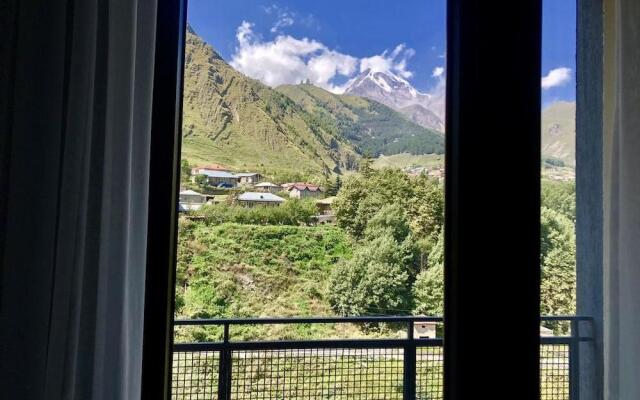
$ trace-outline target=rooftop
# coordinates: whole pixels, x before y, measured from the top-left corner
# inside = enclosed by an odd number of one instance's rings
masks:
[[[270,193],[256,192],[245,192],[238,197],[238,201],[244,201],[267,202],[275,202],[280,203],[286,200],[276,195]]]
[[[279,185],[275,184],[271,182],[263,182],[255,185],[255,187],[282,187]]]
[[[320,187],[317,185],[309,183],[302,182],[298,182],[294,183],[290,183],[282,185],[289,190],[290,190],[294,188],[298,190],[305,190],[305,189],[313,192],[317,191],[321,191]]]
[[[207,170],[205,171],[201,171],[201,174],[205,175],[209,177],[220,178],[227,178],[236,179],[239,177],[238,176],[234,174],[227,171],[217,170]]]

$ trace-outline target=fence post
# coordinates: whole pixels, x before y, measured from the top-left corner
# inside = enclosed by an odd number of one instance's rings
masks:
[[[570,330],[571,328],[571,342],[569,348],[569,378],[570,400],[579,400],[580,388],[580,365],[579,361],[580,349],[580,338],[579,325],[580,321],[575,318],[571,320]]]
[[[416,345],[414,339],[414,323],[411,319],[407,325],[407,340],[404,347],[403,362],[403,400],[416,400]]]
[[[232,362],[231,351],[228,345],[229,343],[229,324],[225,323],[223,327],[223,347],[220,353],[218,377],[218,400],[231,400],[231,372]]]

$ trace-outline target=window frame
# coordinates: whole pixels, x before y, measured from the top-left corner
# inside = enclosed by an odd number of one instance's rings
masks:
[[[448,0],[446,172],[445,311],[445,399],[452,400],[475,398],[479,382],[496,398],[510,398],[516,392],[519,399],[539,400],[539,316],[540,107],[541,0],[524,0],[509,3],[460,0]],[[170,394],[171,357],[177,235],[177,197],[179,181],[183,66],[187,0],[164,0],[158,2],[149,199],[149,223],[146,279],[142,390],[142,399],[168,399]],[[504,154],[512,169],[520,173],[520,179],[491,190],[493,196],[517,201],[472,202],[466,199],[485,194],[480,183],[487,180],[482,165],[490,153]],[[470,329],[476,326],[493,327],[483,306],[505,290],[509,297],[509,305],[504,311],[509,317],[510,334],[500,336],[501,346],[492,346],[492,360],[479,368],[478,356],[485,353],[493,334],[490,329]],[[518,136],[502,126],[492,130],[490,138],[484,142],[473,139],[484,128],[478,124],[488,121],[495,111],[495,101],[502,101],[503,125],[520,124],[524,127]],[[477,94],[487,88],[487,82],[495,72],[495,60],[486,55],[496,53],[493,45],[501,49],[500,65],[508,71],[503,89]],[[486,274],[479,274],[474,266],[496,240],[499,236],[502,244],[500,259],[492,260],[491,268]],[[479,235],[478,224],[487,221],[486,215],[492,215],[491,224]],[[497,276],[504,272],[512,280],[507,287]],[[514,260],[519,260],[519,274],[513,271]],[[520,216],[520,223],[514,224],[513,212]]]

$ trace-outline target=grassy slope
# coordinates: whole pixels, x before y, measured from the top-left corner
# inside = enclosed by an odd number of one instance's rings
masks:
[[[395,154],[405,152],[416,154],[443,153],[444,149],[444,140],[441,134],[424,128],[412,122],[406,117],[388,107],[374,101],[355,96],[337,95],[312,85],[301,84],[299,85],[282,85],[276,89],[290,98],[310,114],[314,116],[319,126],[326,130],[335,132],[337,136],[344,137],[363,153],[375,155],[382,154]]]
[[[341,260],[351,256],[351,244],[346,234],[335,226],[304,227],[298,226],[270,226],[242,225],[229,223],[216,226],[208,225],[203,222],[181,219],[178,251],[177,316],[186,318],[330,315],[331,311],[325,298],[327,277],[334,265]],[[270,336],[286,335],[285,327],[268,327]],[[321,326],[312,329],[302,326],[306,334],[313,334],[315,329],[329,329]],[[249,335],[260,331],[254,329]]]
[[[543,156],[557,158],[563,160],[567,166],[575,166],[575,117],[576,107],[575,102],[555,102],[543,110],[542,115],[542,152]]]
[[[409,167],[440,167],[444,166],[444,155],[433,154],[421,155],[414,155],[407,153],[398,154],[387,156],[381,156],[374,160],[372,166],[375,168],[397,168],[401,169]]]
[[[355,168],[358,157],[349,144],[334,135],[315,126],[311,117],[287,97],[255,80],[250,79],[236,71],[219,57],[215,50],[189,29],[186,40],[183,138],[183,158],[194,164],[221,162],[235,168],[287,173],[298,172],[312,176],[326,175],[337,170]]]

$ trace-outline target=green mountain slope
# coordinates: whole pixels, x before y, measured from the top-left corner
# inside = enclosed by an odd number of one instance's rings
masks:
[[[360,97],[347,95],[337,95],[310,84],[283,85],[275,89],[291,99],[316,118],[317,123],[323,130],[333,132],[338,136],[346,138],[361,154],[368,154],[372,155],[405,153],[418,154],[442,153],[444,149],[444,139],[442,135],[434,131],[419,126],[400,113],[386,106],[374,101]]]
[[[561,160],[568,166],[575,166],[575,118],[576,106],[575,102],[567,102],[561,101],[552,104],[543,110],[542,115],[542,156],[548,158],[553,158]]]
[[[356,168],[359,157],[349,143],[333,131],[317,126],[315,118],[287,97],[255,80],[250,79],[233,69],[207,44],[189,28],[186,39],[182,157],[194,164],[217,162],[239,169],[254,170],[269,174],[301,174],[307,176],[320,176]]]

